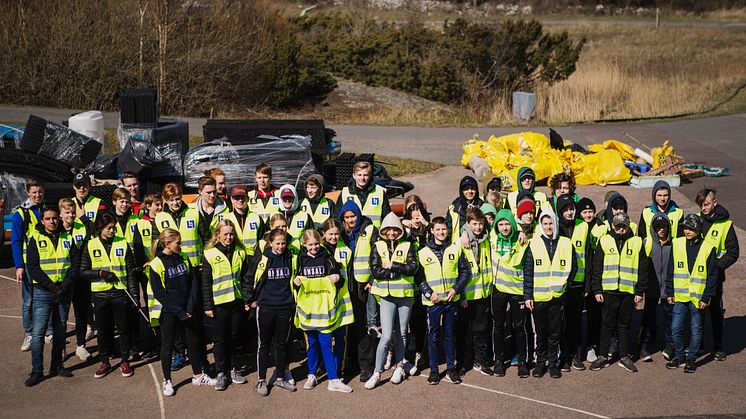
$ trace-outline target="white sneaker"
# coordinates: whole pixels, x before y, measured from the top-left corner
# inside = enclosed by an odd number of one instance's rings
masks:
[[[25,336],[23,341],[21,347],[20,346],[21,351],[30,351],[31,349],[32,336]]]
[[[384,367],[384,371],[385,371],[389,370],[392,366],[393,362],[393,355],[391,351],[389,351],[387,355],[387,358]]]
[[[46,335],[45,338],[44,337],[46,343],[51,343],[53,338],[53,335]]]
[[[327,389],[330,391],[346,393],[350,393],[352,392],[352,388],[343,383],[341,379],[332,379],[334,380],[329,380]]]
[[[368,379],[364,385],[365,388],[370,390],[371,389],[375,388],[378,384],[380,380],[380,373],[378,372],[374,372],[372,376]]]
[[[595,361],[598,357],[594,348],[592,347],[590,347],[587,352],[586,360],[591,363]]]
[[[95,334],[95,333],[91,326],[89,324],[87,327],[85,338],[86,341],[92,340]]]
[[[231,379],[232,383],[237,384],[245,384],[246,380],[236,369],[232,369],[231,372]]]
[[[400,366],[398,366],[394,371],[391,378],[391,382],[394,384],[400,384],[404,379],[406,375],[404,370],[405,369]]]
[[[173,396],[175,392],[171,381],[169,380],[164,380],[163,383],[163,395],[168,397]]]
[[[217,380],[210,377],[206,374],[203,373],[201,376],[197,377],[193,376],[192,379],[192,384],[196,386],[214,386],[217,384]]]
[[[291,371],[286,369],[283,374],[283,379],[287,382],[294,386],[296,383],[292,375]]]
[[[309,390],[313,389],[317,384],[317,379],[315,375],[311,374],[309,374],[306,381],[304,385],[304,389]],[[331,386],[331,382],[330,380],[329,386]]]

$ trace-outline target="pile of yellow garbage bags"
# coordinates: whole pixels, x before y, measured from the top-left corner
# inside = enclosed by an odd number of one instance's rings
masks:
[[[524,166],[534,169],[537,181],[550,178],[554,175],[563,172],[572,173],[577,184],[582,185],[596,184],[601,185],[627,183],[631,178],[630,170],[625,165],[625,160],[636,161],[637,157],[633,148],[626,144],[616,140],[608,140],[600,144],[593,144],[588,147],[589,154],[568,150],[558,150],[551,148],[549,138],[544,134],[533,132],[522,132],[499,137],[492,136],[486,141],[480,141],[476,136],[462,145],[463,151],[461,163],[478,173],[474,166],[486,163],[493,176],[503,178],[503,188],[515,191],[517,171]],[[673,149],[665,142],[664,146],[653,150],[661,155],[673,153]],[[659,159],[656,153],[655,162]],[[571,144],[565,140],[565,145]]]

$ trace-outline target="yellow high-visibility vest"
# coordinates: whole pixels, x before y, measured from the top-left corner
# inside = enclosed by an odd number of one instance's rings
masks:
[[[528,249],[528,243],[520,245],[517,241],[511,250],[502,255],[493,252],[493,258],[494,284],[496,290],[507,294],[523,296],[524,280],[523,262],[526,249]]]
[[[534,270],[533,295],[534,302],[544,302],[549,301],[554,298],[559,298],[564,294],[572,268],[572,257],[574,249],[570,239],[563,237],[559,237],[553,259],[550,258],[543,240],[541,236],[537,235],[530,240],[529,247],[531,250],[534,262],[533,266]]]
[[[689,271],[688,258],[686,248],[686,237],[680,237],[673,240],[672,246],[672,250],[674,265],[673,277],[674,293],[674,302],[690,302],[698,308],[707,284],[707,258],[715,247],[710,243],[703,240],[702,244],[698,252],[691,272]]]
[[[443,257],[441,262],[437,256],[427,245],[418,251],[418,260],[424,272],[425,280],[434,293],[442,300],[447,299],[447,291],[456,286],[458,279],[458,271],[459,259],[462,253],[462,248],[457,244],[451,244],[443,250]],[[423,305],[430,306],[434,305],[433,301],[422,294],[422,301]],[[460,297],[457,293],[451,301],[458,301]]]
[[[320,201],[315,211],[312,211],[310,201],[306,198],[303,199],[300,204],[299,209],[304,212],[310,215],[312,220],[314,224],[317,229],[321,227],[321,226],[327,219],[331,217],[331,207],[327,198],[323,197]]]
[[[160,258],[156,256],[148,265],[150,269],[146,269],[146,275],[148,278],[148,282],[146,290],[148,298],[148,307],[151,326],[158,326],[160,323],[160,319],[163,307],[161,303],[155,297],[151,283],[151,272],[155,272],[160,278],[162,286],[165,288],[165,280],[166,272],[165,267]],[[189,276],[191,269],[191,265],[188,258],[182,253],[181,256],[184,261],[184,266]]]
[[[122,237],[116,235],[113,239],[111,247],[108,253],[105,248],[99,237],[95,237],[88,242],[87,248],[91,262],[91,269],[96,270],[102,270],[114,273],[119,281],[113,283],[109,282],[102,278],[91,282],[91,292],[103,292],[113,289],[126,290],[128,273],[125,258],[128,246],[127,241]]]
[[[470,266],[471,272],[471,277],[465,288],[464,293],[468,301],[485,298],[491,295],[493,276],[491,256],[491,249],[489,240],[484,240],[479,245],[479,261],[477,261],[471,249],[464,249],[463,251]]]
[[[209,263],[212,271],[212,286],[213,300],[215,305],[225,304],[234,301],[243,299],[243,293],[241,289],[241,271],[246,258],[246,253],[242,247],[237,245],[234,250],[231,260],[228,260],[227,256],[215,247],[205,250],[204,255],[205,260]]]
[[[254,213],[250,213],[246,215],[243,225],[239,225],[238,219],[234,212],[224,215],[224,218],[232,222],[235,227],[235,233],[242,244],[248,255],[253,256],[255,251],[258,240],[259,229],[261,225],[261,219],[259,215]]]
[[[677,208],[671,212],[666,214],[669,220],[670,226],[670,236],[672,239],[677,237],[678,227],[679,223],[683,217],[684,213],[681,208]],[[645,207],[642,211],[642,216],[646,226],[647,231],[638,233],[644,233],[645,237],[650,237],[651,235],[650,228],[655,214],[650,207]]]
[[[388,296],[400,298],[407,297],[413,297],[415,291],[414,276],[399,276],[389,280],[373,279],[372,286],[370,293],[379,297],[386,297]],[[384,241],[380,240],[375,243],[375,250],[378,254],[383,265],[389,262],[395,262],[405,264],[407,260],[407,254],[410,248],[411,243],[407,241],[399,241],[391,255],[387,245]]]
[[[72,237],[66,233],[61,233],[58,238],[56,248],[50,238],[36,230],[29,230],[30,238],[34,240],[39,256],[39,264],[41,269],[49,278],[53,283],[61,283],[64,279],[71,266],[72,259],[71,252],[73,245]],[[34,284],[40,284],[35,278],[31,278]]]
[[[362,215],[369,217],[376,228],[381,228],[383,205],[386,189],[376,184],[368,195],[365,203],[361,203],[357,195],[350,192],[349,187],[342,188],[340,204],[342,205],[349,200],[353,200],[357,204],[361,211]]]
[[[639,255],[642,248],[642,238],[635,236],[629,238],[624,244],[620,252],[617,251],[615,240],[611,235],[605,234],[599,241],[599,246],[601,246],[604,252],[603,270],[602,279],[602,289],[605,291],[617,291],[631,294],[635,294],[635,287],[638,281],[639,271]]]
[[[177,225],[172,215],[164,211],[161,212],[156,215],[156,224],[160,231],[169,228],[179,231],[181,237],[182,247],[182,252],[187,255],[192,265],[196,266],[202,262],[202,252],[203,244],[198,232],[199,224],[199,214],[197,210],[193,208],[187,208],[182,215],[179,225]]]
[[[266,222],[272,214],[280,212],[281,206],[280,198],[279,198],[277,190],[272,193],[266,204],[263,201],[257,194],[256,190],[252,190],[248,192],[248,202],[249,212],[257,214]]]

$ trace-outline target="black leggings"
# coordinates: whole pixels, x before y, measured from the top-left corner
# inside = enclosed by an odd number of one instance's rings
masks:
[[[256,316],[259,339],[258,360],[258,376],[259,380],[265,380],[270,358],[270,344],[273,350],[275,368],[277,371],[277,377],[281,378],[287,361],[288,343],[294,311],[292,307],[280,309],[273,309],[256,307]]]
[[[164,379],[171,380],[171,359],[176,337],[180,330],[186,339],[189,358],[193,374],[198,375],[202,373],[200,362],[203,358],[203,348],[200,344],[199,333],[199,326],[193,317],[182,321],[181,321],[173,314],[167,313],[161,313],[160,326],[162,342],[161,351],[161,363]]]
[[[213,326],[213,352],[218,373],[222,372],[229,376],[232,368],[235,368],[235,348],[239,341],[240,330],[246,326],[246,315],[244,311],[244,304],[240,301],[234,301],[225,304],[215,305],[213,312],[214,319]]]
[[[108,363],[110,358],[109,349],[113,343],[114,337],[115,323],[119,332],[120,350],[121,360],[124,362],[128,361],[131,347],[129,332],[129,319],[131,311],[131,303],[123,290],[112,290],[108,291],[91,293],[94,304],[95,312],[97,320],[98,338],[98,347],[100,362],[104,363]]]

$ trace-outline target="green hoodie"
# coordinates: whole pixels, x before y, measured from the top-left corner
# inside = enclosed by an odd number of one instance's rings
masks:
[[[484,203],[480,208],[480,209],[485,215],[489,213],[491,213],[495,219],[494,219],[492,224],[486,226],[489,231],[493,230],[495,228],[496,222],[497,221],[495,217],[496,217],[497,212],[496,208],[492,205],[488,203]]]
[[[520,181],[524,174],[528,172],[533,175],[534,181],[530,190],[531,194],[533,195],[535,191],[536,183],[536,175],[534,171],[529,167],[524,166],[519,169],[517,176],[517,182],[516,186],[519,193],[525,190],[524,189]]]
[[[513,213],[508,209],[502,209],[497,212],[495,219],[494,227],[491,235],[492,245],[495,252],[502,256],[511,250],[517,241],[519,232]],[[508,220],[511,226],[511,231],[510,236],[506,237],[499,233],[497,227],[497,222],[503,219]]]

